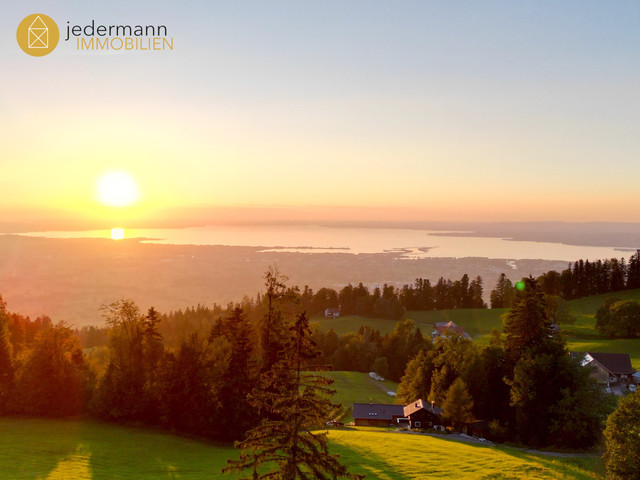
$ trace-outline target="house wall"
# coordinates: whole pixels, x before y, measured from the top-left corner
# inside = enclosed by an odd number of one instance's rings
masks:
[[[443,423],[441,418],[423,409],[418,411],[414,413],[409,416],[410,424],[410,428],[419,428],[426,429],[431,428],[435,425],[442,425]]]
[[[604,383],[608,384],[609,382],[609,375],[608,371],[603,368],[599,365],[597,364],[593,364],[592,376],[600,383]]]
[[[366,426],[381,427],[385,427],[389,426],[392,422],[391,420],[387,419],[363,418],[356,418],[353,423],[357,426]]]

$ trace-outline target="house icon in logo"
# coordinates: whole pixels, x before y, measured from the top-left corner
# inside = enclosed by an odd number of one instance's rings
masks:
[[[28,29],[28,48],[49,48],[49,30],[46,24],[42,19],[40,15],[37,15],[33,22],[31,24]]]
[[[23,51],[29,55],[39,57],[47,55],[55,49],[59,40],[59,30],[55,21],[50,17],[42,13],[34,13],[24,18],[18,26],[16,36],[18,44]]]

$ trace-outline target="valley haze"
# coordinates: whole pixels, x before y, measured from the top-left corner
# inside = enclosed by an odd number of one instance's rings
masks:
[[[199,304],[208,305],[239,301],[246,295],[254,296],[263,289],[263,274],[269,266],[275,265],[290,278],[290,283],[300,286],[340,288],[349,283],[363,283],[371,287],[388,283],[399,287],[413,282],[418,277],[429,278],[434,285],[439,277],[458,279],[464,274],[483,276],[485,298],[502,272],[514,280],[530,275],[536,276],[553,269],[560,271],[570,262],[589,255],[579,255],[575,258],[521,258],[496,255],[491,258],[465,256],[463,246],[459,255],[444,257],[438,254],[437,244],[440,234],[448,237],[467,236],[470,244],[480,237],[510,238],[516,245],[525,241],[543,241],[561,248],[560,242],[570,245],[609,246],[617,258],[626,257],[640,245],[640,224],[600,223],[525,223],[383,222],[326,222],[324,227],[334,234],[351,229],[367,232],[380,230],[434,228],[425,239],[420,258],[407,256],[406,245],[397,245],[395,250],[354,254],[346,250],[316,250],[327,245],[273,244],[241,246],[225,245],[186,245],[147,243],[149,239],[130,238],[119,241],[96,238],[42,238],[37,231],[30,235],[0,235],[0,289],[11,310],[35,317],[46,314],[55,320],[64,320],[78,326],[102,323],[98,307],[123,297],[130,297],[143,307],[155,306],[159,311],[183,309]],[[270,225],[270,230],[281,228],[309,228],[308,224],[289,222],[286,226]],[[349,244],[348,237],[336,237],[335,245]],[[64,232],[70,236],[82,236],[83,232]],[[274,247],[293,247],[282,251],[274,251]]]

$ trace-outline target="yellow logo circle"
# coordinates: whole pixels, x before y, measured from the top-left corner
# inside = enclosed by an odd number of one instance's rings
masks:
[[[27,16],[19,24],[16,35],[19,46],[26,53],[33,56],[43,56],[48,54],[56,48],[59,40],[59,30],[57,25],[53,19],[46,15],[37,13]]]

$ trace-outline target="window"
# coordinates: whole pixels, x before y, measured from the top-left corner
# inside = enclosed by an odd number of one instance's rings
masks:
[[[421,423],[420,421],[416,421],[415,420],[414,425],[416,428],[420,428],[421,427]]]

